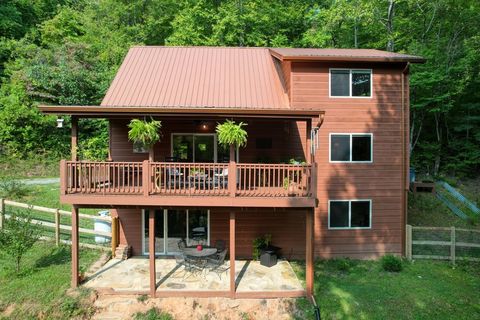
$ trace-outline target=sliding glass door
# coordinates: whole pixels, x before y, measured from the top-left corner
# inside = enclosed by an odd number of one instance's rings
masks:
[[[217,162],[216,153],[216,134],[186,134],[174,133],[172,136],[172,151],[171,153],[173,157],[182,162]]]
[[[157,255],[172,254],[179,253],[178,242],[182,240],[186,241],[187,245],[194,245],[198,244],[209,245],[210,241],[209,234],[209,211],[204,209],[174,210],[168,209],[163,210],[155,210],[155,250]],[[143,210],[142,222],[143,246],[143,253],[147,255],[149,251],[148,244],[149,230],[148,226],[149,210]]]

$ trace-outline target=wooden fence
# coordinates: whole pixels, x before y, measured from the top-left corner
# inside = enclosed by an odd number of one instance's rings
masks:
[[[32,218],[31,223],[47,228],[54,229],[55,235],[55,241],[57,246],[61,243],[71,243],[67,240],[61,240],[60,237],[61,231],[71,231],[72,229],[71,225],[61,224],[60,217],[65,216],[71,217],[72,213],[64,210],[44,207],[3,199],[0,198],[0,228],[3,228],[4,220],[11,217],[7,214],[6,207],[7,206],[25,209],[46,213],[53,214],[54,222],[45,221]],[[112,254],[114,254],[115,249],[118,244],[118,217],[108,217],[96,216],[79,213],[79,220],[84,219],[105,221],[106,222],[110,222],[112,226],[112,232],[96,231],[92,229],[83,228],[79,228],[79,232],[85,234],[105,237],[111,239]],[[92,244],[82,243],[83,246],[87,247],[105,249],[105,246],[93,245]]]
[[[478,248],[480,252],[480,230],[466,229],[451,227],[450,228],[444,227],[415,227],[407,224],[406,229],[406,256],[408,260],[417,259],[450,260],[453,264],[457,260],[480,261],[480,257],[462,256],[457,256],[457,248]],[[449,239],[437,240],[416,240],[414,236],[415,231],[420,231],[433,233],[436,232],[442,232],[444,233],[449,232]],[[415,254],[414,251],[415,246],[449,247],[449,255],[431,254]],[[458,241],[457,232],[466,232],[474,234],[478,234],[479,241],[475,243],[471,242]]]

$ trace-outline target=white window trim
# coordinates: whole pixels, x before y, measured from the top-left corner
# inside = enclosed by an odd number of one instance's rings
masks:
[[[152,211],[159,210],[154,208],[152,209],[142,209],[141,220],[142,218],[141,226],[142,248],[142,254],[145,255],[150,255],[146,250],[146,245],[144,233],[145,217],[145,210],[154,210]],[[164,241],[163,251],[159,252],[155,252],[155,256],[169,256],[179,253],[177,252],[167,252],[167,241]],[[167,215],[168,209],[160,209],[163,211],[164,225],[164,238],[168,233],[168,221]],[[207,238],[207,245],[210,246],[210,211],[208,208],[207,213],[207,231],[208,229]],[[190,210],[186,209],[186,239],[187,245],[190,245],[189,232],[188,234],[189,228],[188,221],[189,215],[189,211]]]
[[[329,163],[373,163],[373,133],[329,133]],[[348,135],[350,139],[350,148],[349,152],[350,160],[346,161],[332,160],[331,156],[333,155],[331,153],[332,143],[331,141],[332,135]],[[370,136],[370,142],[371,140],[370,146],[371,152],[370,156],[371,160],[367,161],[353,161],[352,158],[352,137],[354,136]]]
[[[374,78],[372,69],[350,68],[330,68],[329,71],[329,98],[351,98],[358,99],[356,98],[365,99],[369,99],[373,98],[373,78]],[[349,96],[332,96],[331,91],[331,72],[337,70],[348,70],[349,72]],[[352,73],[355,73],[356,71],[369,72],[370,74],[370,96],[352,96]]]
[[[355,229],[365,230],[372,229],[372,200],[370,199],[335,199],[331,200],[328,200],[328,229],[331,230],[357,230]],[[330,222],[330,206],[331,202],[348,202],[349,204],[348,220],[349,226],[347,227],[331,227]],[[351,203],[354,202],[359,202],[361,201],[368,201],[369,203],[369,227],[351,227]]]

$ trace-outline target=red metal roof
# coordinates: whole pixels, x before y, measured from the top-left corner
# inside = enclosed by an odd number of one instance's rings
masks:
[[[276,59],[271,56],[268,48],[230,48],[208,47],[131,47],[100,106],[175,107],[198,108],[237,108],[280,109],[289,108],[288,97],[282,83],[281,73],[276,70]]]
[[[309,48],[271,48],[272,55],[282,60],[309,60],[330,61],[334,60],[339,61],[367,61],[390,62],[406,62],[421,63],[426,60],[422,57],[411,55],[391,52],[372,49],[331,49]]]
[[[147,107],[176,108],[263,109],[289,109],[289,101],[280,66],[281,60],[353,61],[392,62],[424,62],[422,57],[368,49],[319,49],[224,47],[179,47],[137,46],[130,49],[101,104],[104,107]]]

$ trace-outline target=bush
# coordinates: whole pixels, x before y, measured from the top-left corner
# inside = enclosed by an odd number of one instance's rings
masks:
[[[173,320],[173,318],[170,314],[161,311],[156,308],[152,308],[145,313],[137,313],[134,315],[134,319],[137,320]]]
[[[383,270],[390,272],[400,272],[403,268],[402,260],[398,257],[393,255],[386,255],[382,257],[381,262]]]
[[[335,269],[342,272],[348,272],[354,266],[354,262],[351,260],[347,258],[341,258],[339,259],[335,259],[331,261],[332,264]]]
[[[13,199],[20,199],[28,195],[29,193],[29,188],[22,182],[15,180],[2,179],[1,181],[0,179],[0,197],[2,198]]]

